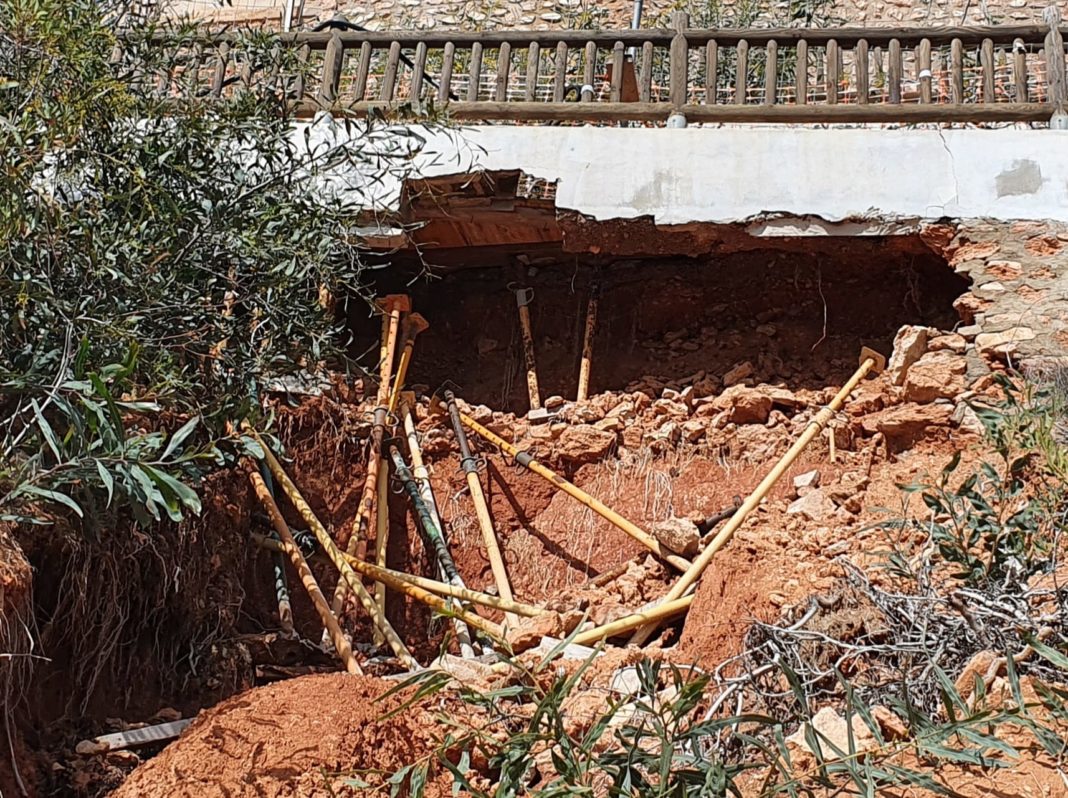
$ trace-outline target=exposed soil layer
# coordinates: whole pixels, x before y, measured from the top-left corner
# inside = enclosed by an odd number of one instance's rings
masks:
[[[263,687],[229,699],[196,720],[176,743],[134,773],[113,795],[117,798],[279,798],[287,796],[365,795],[345,786],[348,779],[375,780],[371,774],[390,773],[426,755],[434,745],[434,719],[421,707],[405,710],[387,720],[383,716],[400,709],[406,694],[381,698],[393,685],[376,679],[337,673],[299,678]]]
[[[933,254],[865,242],[863,259],[846,250],[809,254],[751,251],[711,259],[632,262],[604,265],[591,399],[548,424],[529,424],[516,305],[503,273],[471,268],[407,290],[432,327],[418,339],[409,381],[435,389],[449,381],[459,386],[464,409],[645,529],[670,518],[707,518],[748,494],[853,370],[862,344],[889,353],[896,332],[908,322],[949,331],[958,322],[952,303],[967,285]],[[406,710],[388,723],[375,722],[401,699],[373,702],[390,683],[332,673],[265,683],[338,665],[315,646],[323,630],[292,569],[286,566],[300,642],[280,641],[272,555],[249,544],[249,531],[269,531],[248,490],[248,472],[236,468],[207,485],[204,518],[167,531],[164,565],[198,563],[159,605],[131,602],[127,595],[154,578],[151,546],[135,550],[129,585],[108,572],[107,588],[131,613],[117,628],[122,644],[93,664],[117,677],[63,686],[61,676],[72,667],[62,650],[42,672],[31,707],[53,720],[84,697],[85,709],[77,724],[33,733],[32,748],[70,748],[78,738],[116,729],[171,705],[187,717],[212,704],[177,743],[139,768],[116,795],[346,795],[351,774],[364,769],[393,770],[426,754],[441,731],[426,707]],[[666,626],[645,652],[710,669],[738,651],[752,618],[774,620],[841,578],[840,555],[862,564],[880,543],[871,508],[896,504],[899,484],[940,469],[956,450],[977,440],[955,414],[963,389],[988,390],[953,366],[959,390],[919,400],[884,377],[866,384],[833,423],[833,454],[826,437],[814,442],[706,571],[689,614]],[[581,597],[595,622],[610,621],[662,596],[676,575],[619,529],[472,436],[484,466],[481,476],[513,589],[523,602],[567,604]],[[353,528],[364,478],[371,403],[360,381],[290,406],[278,401],[276,433],[287,449],[286,468],[319,518],[335,536]],[[593,263],[554,260],[529,277],[541,396],[573,396]],[[494,582],[451,430],[423,395],[414,411],[454,559],[468,587],[493,592]],[[390,481],[388,566],[428,576],[434,572],[413,511],[395,481]],[[431,662],[445,645],[447,625],[421,605],[390,592],[386,615],[419,662]],[[59,580],[79,551],[37,536],[24,540],[31,562],[49,576],[39,580],[38,620],[61,618],[68,599]],[[828,499],[817,518],[792,511],[795,476],[815,470]],[[372,634],[364,613],[348,610],[345,619],[361,661],[374,673]],[[377,317],[355,320],[356,346],[372,372],[380,325]],[[100,795],[103,787],[53,775],[46,788]],[[328,596],[337,578],[322,555],[311,558],[312,569]],[[43,773],[77,771],[68,754],[43,761]],[[284,500],[282,510],[295,530],[307,526]],[[153,649],[159,629],[166,629],[167,657]],[[614,664],[640,656],[636,649],[612,652]],[[589,581],[614,574],[606,585],[591,587]]]
[[[968,284],[933,253],[903,251],[891,241],[882,246],[869,241],[819,254],[767,250],[737,253],[711,258],[618,261],[601,267],[601,292],[590,391],[620,390],[650,374],[666,382],[697,382],[699,373],[722,374],[740,361],[752,360],[766,381],[785,380],[793,388],[816,388],[842,380],[851,372],[862,344],[887,352],[897,330],[905,323],[951,329],[958,320],[952,304]],[[458,385],[466,399],[502,410],[526,410],[527,401],[516,301],[508,286],[528,285],[533,291],[530,307],[542,397],[574,394],[590,282],[596,277],[593,263],[577,256],[563,261],[551,259],[527,278],[497,270],[465,269],[436,280],[406,284],[385,280],[381,289],[411,292],[413,304],[432,325],[419,339],[410,378],[435,390],[447,381]],[[352,318],[361,341],[375,341],[377,319]]]

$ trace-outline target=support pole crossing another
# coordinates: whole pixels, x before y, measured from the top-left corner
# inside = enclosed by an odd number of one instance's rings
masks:
[[[820,409],[802,434],[737,510],[716,536],[694,561],[692,565],[674,584],[662,601],[666,603],[680,599],[692,589],[718,551],[729,541],[748,516],[760,503],[786,471],[814,438],[819,435],[856,387],[870,372],[880,372],[886,363],[880,354],[865,350],[859,367],[828,405]],[[656,628],[656,623],[651,623],[639,629],[630,640],[631,644],[642,645]]]
[[[589,508],[653,552],[658,557],[684,573],[691,567],[690,561],[669,551],[663,547],[660,541],[579,488],[532,458],[529,453],[518,449],[469,417],[457,411],[457,415],[463,424],[524,466]]]

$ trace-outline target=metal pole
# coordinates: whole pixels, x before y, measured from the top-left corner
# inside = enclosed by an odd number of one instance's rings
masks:
[[[414,401],[414,394],[406,394],[402,411],[402,419],[412,465],[413,474],[419,488],[420,494],[447,546],[446,530],[437,507],[428,471],[423,459],[412,413],[411,406]],[[476,653],[473,647],[469,630],[461,621],[455,620],[454,629],[457,636],[457,642],[462,658],[473,659]],[[449,579],[439,563],[438,573],[441,578],[448,581],[457,588],[467,588],[458,571],[453,579]]]
[[[470,448],[453,391],[444,391],[447,405],[454,432],[461,451],[461,464],[464,471],[479,522],[495,582],[500,596],[510,601],[514,599],[502,555],[497,542],[496,535],[479,479],[477,465]],[[513,615],[506,616],[509,623],[514,626],[518,619]]]

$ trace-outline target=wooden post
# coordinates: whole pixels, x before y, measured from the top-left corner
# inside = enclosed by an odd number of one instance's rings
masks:
[[[540,69],[540,46],[538,42],[533,42],[529,45],[527,59],[526,81],[524,97],[527,102],[533,102],[537,100],[537,86]]]
[[[483,55],[483,46],[481,42],[476,42],[472,45],[467,98],[469,102],[477,101],[480,89],[481,70]]]
[[[1026,46],[1022,39],[1017,38],[1013,44],[1013,53],[1015,89],[1015,94],[1014,101],[1018,103],[1023,102],[1027,102],[1029,93],[1028,86],[1027,57]]]
[[[889,62],[888,69],[889,93],[889,99],[891,104],[900,104],[902,99],[901,92],[901,86],[903,71],[903,67],[901,46],[899,40],[893,39],[889,42],[888,58]]]
[[[980,59],[982,71],[982,103],[987,104],[995,103],[996,99],[994,45],[991,39],[987,38],[983,40],[980,51]]]
[[[951,76],[952,102],[955,104],[964,104],[964,98],[963,53],[963,46],[962,41],[958,38],[954,38],[951,44],[951,61],[950,68]]]
[[[716,105],[718,97],[718,46],[716,40],[712,39],[706,45],[705,62],[706,60],[706,74],[705,101],[707,105]]]
[[[356,101],[361,101],[366,99],[367,86],[370,73],[371,62],[373,51],[371,43],[366,41],[361,44],[357,70],[353,87],[353,95]]]
[[[511,46],[509,42],[505,42],[500,45],[498,53],[497,66],[497,76],[495,90],[495,98],[497,102],[503,102],[507,101],[507,90],[510,76],[511,56]]]
[[[773,39],[767,42],[766,49],[765,78],[765,88],[764,105],[773,105],[776,103],[777,81],[777,42]]]
[[[401,45],[399,41],[395,41],[390,44],[386,65],[381,86],[379,100],[386,102],[392,102],[394,95],[398,74],[401,51]]]
[[[830,39],[827,43],[825,52],[826,60],[825,72],[826,76],[826,83],[827,103],[830,105],[837,105],[839,97],[839,49],[836,40]]]
[[[389,530],[389,463],[388,459],[383,457],[378,467],[380,472],[377,477],[377,492],[375,510],[376,531],[375,548],[375,564],[380,567],[385,567],[387,563],[387,557]],[[375,602],[384,618],[386,614],[386,586],[381,582],[376,582],[374,586],[374,594]],[[374,631],[373,641],[375,646],[380,646],[384,643],[384,639],[377,627]]]
[[[526,371],[526,377],[530,410],[541,409],[540,392],[536,364],[532,326],[529,310],[529,305],[533,297],[533,289],[528,287],[515,287],[511,288],[514,293],[518,311]]]
[[[861,39],[857,43],[854,54],[857,86],[857,104],[865,105],[869,103],[870,86],[869,71],[869,52],[867,40]]]
[[[672,15],[672,28],[675,32],[670,47],[670,84],[669,91],[671,104],[674,112],[678,113],[686,103],[688,91],[688,73],[689,48],[686,36],[686,31],[689,25],[689,15],[684,11],[675,11]]]
[[[1047,80],[1049,88],[1049,102],[1052,107],[1053,115],[1050,126],[1063,130],[1068,123],[1064,116],[1068,99],[1068,89],[1066,89],[1066,67],[1064,41],[1059,26],[1061,16],[1057,7],[1052,5],[1044,11],[1044,20],[1051,28],[1045,39],[1045,48],[1047,63]]]
[[[596,79],[597,44],[592,41],[588,41],[585,47],[583,78],[583,85],[580,92],[580,101],[584,103],[592,102],[595,98],[595,94],[594,83]]]
[[[737,43],[737,64],[735,80],[735,95],[734,102],[738,105],[744,105],[746,102],[748,67],[748,43],[744,38]]]
[[[409,101],[414,108],[421,108],[422,85],[425,77],[425,69],[428,51],[427,46],[425,42],[419,42],[416,47],[409,97]]]
[[[799,105],[803,105],[807,104],[808,83],[808,44],[806,40],[800,39],[797,43],[797,53],[795,71],[796,93],[795,103]]]
[[[592,352],[597,320],[600,287],[596,278],[591,285],[587,308],[583,345],[581,355],[576,401],[583,402],[588,398],[589,382],[592,358]]]
[[[563,103],[565,98],[568,54],[568,45],[562,41],[557,44],[554,67],[554,78],[553,103]]]
[[[650,41],[643,42],[640,69],[640,75],[639,96],[640,102],[647,103],[651,102],[652,90],[652,78],[654,51],[654,46]]]
[[[324,105],[329,106],[337,100],[344,55],[344,47],[339,33],[335,30],[327,46],[325,53],[320,85],[318,95],[319,102]]]
[[[439,103],[444,104],[448,103],[450,99],[452,79],[455,55],[455,45],[451,42],[447,42],[444,47],[443,52],[443,59],[441,73],[439,78],[438,97]]]
[[[613,47],[611,67],[610,101],[614,103],[620,102],[622,97],[625,58],[626,52],[624,43],[618,40]]]
[[[931,41],[925,38],[921,42],[918,48],[917,69],[917,77],[919,82],[921,103],[928,104],[932,103],[932,83],[933,79],[932,70]]]

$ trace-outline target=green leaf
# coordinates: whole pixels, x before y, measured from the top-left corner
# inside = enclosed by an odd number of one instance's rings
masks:
[[[1068,671],[1068,656],[1057,650],[1048,646],[1035,638],[1027,639],[1028,644],[1034,649],[1037,654],[1058,668],[1064,670]]]
[[[200,421],[200,416],[194,416],[188,421],[172,435],[160,459],[165,461],[190,435]]]
[[[110,506],[113,499],[114,489],[114,478],[100,460],[95,460],[95,465],[102,484],[104,485],[107,491],[107,506]]]
[[[54,502],[64,505],[73,511],[80,517],[84,517],[83,511],[80,505],[70,497],[58,491],[43,488],[31,485],[23,485],[18,488],[16,492],[22,494],[30,494]]]
[[[62,463],[64,459],[60,452],[58,443],[54,432],[51,426],[44,416],[36,400],[31,400],[31,405],[34,411],[38,426],[42,434],[54,456],[57,464]]]
[[[180,502],[194,513],[199,515],[202,509],[201,502],[196,492],[188,486],[162,469],[144,465],[142,467],[159,487],[170,491]],[[180,516],[173,520],[180,520]]]

